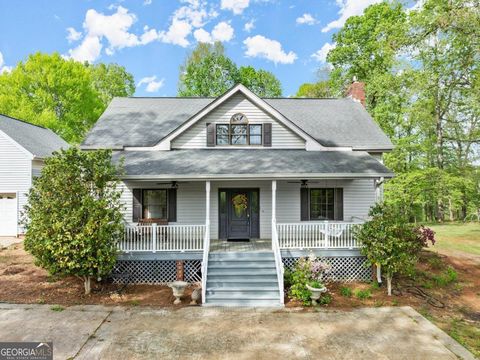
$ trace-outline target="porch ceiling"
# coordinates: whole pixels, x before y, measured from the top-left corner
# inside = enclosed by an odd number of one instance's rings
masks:
[[[348,151],[317,151],[266,149],[221,149],[194,149],[190,150],[154,151],[119,151],[114,153],[113,158],[115,163],[124,158],[125,179],[223,179],[246,178],[282,179],[295,178],[359,178],[392,177],[393,173],[378,161],[366,152]]]

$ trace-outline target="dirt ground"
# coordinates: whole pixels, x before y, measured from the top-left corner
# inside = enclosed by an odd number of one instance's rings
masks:
[[[107,305],[128,305],[132,306],[143,305],[163,307],[174,307],[173,303],[174,299],[171,289],[167,286],[149,285],[130,285],[125,287],[109,283],[94,283],[91,295],[84,295],[83,284],[81,280],[75,277],[57,278],[48,275],[46,271],[34,265],[32,256],[24,251],[22,244],[16,244],[0,251],[0,302],[19,303],[26,303],[72,305],[100,304]],[[192,289],[187,288],[185,297],[182,301],[182,305],[175,305],[175,307],[185,306],[189,304]]]

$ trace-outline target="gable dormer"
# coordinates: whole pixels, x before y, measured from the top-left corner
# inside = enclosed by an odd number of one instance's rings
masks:
[[[171,141],[171,149],[202,148],[259,148],[263,147],[297,149],[305,149],[305,139],[301,137],[250,100],[243,93],[239,92],[229,98]]]

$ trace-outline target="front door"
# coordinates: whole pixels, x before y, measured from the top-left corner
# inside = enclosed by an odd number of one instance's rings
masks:
[[[255,238],[259,238],[259,193],[258,189],[227,189],[221,190],[219,198],[220,202],[220,237],[234,240]]]

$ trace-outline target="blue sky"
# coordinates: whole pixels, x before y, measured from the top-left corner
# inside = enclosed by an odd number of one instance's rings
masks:
[[[19,61],[23,60],[31,53],[39,51],[49,53],[56,51],[65,56],[84,61],[122,64],[134,75],[137,86],[136,96],[175,96],[177,91],[179,67],[198,41],[210,41],[219,40],[224,43],[227,55],[239,65],[250,65],[272,71],[281,80],[284,96],[294,95],[300,84],[317,80],[317,69],[323,66],[326,52],[332,46],[332,34],[340,28],[349,16],[361,14],[365,7],[380,0],[214,0],[186,0],[182,1],[152,0],[24,0],[20,1],[0,0],[0,71],[7,71]]]

